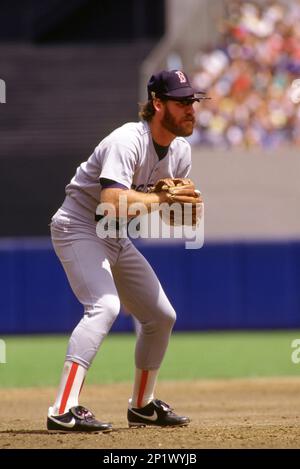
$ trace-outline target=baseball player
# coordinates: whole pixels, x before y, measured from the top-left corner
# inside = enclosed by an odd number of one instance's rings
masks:
[[[175,312],[150,265],[127,237],[98,237],[95,224],[104,217],[95,213],[99,203],[110,203],[118,213],[120,196],[126,197],[128,207],[137,202],[144,204],[149,212],[160,203],[191,203],[196,206],[202,200],[188,176],[191,166],[191,151],[189,143],[183,138],[192,134],[195,122],[193,104],[205,95],[193,89],[186,74],[178,70],[158,72],[151,77],[148,83],[148,100],[140,109],[141,122],[128,123],[115,130],[100,142],[88,160],[79,166],[74,177],[66,187],[66,197],[61,207],[52,218],[51,233],[54,249],[62,264],[73,292],[84,307],[84,315],[70,337],[60,383],[55,401],[48,411],[47,428],[51,430],[76,431],[110,431],[113,425],[98,420],[91,411],[79,404],[79,395],[87,372],[97,352],[118,314],[121,304],[137,319],[141,326],[135,349],[135,378],[127,413],[129,426],[180,426],[189,424],[189,418],[175,414],[169,405],[155,398],[155,386],[157,377],[168,343],[170,334],[176,318]]]

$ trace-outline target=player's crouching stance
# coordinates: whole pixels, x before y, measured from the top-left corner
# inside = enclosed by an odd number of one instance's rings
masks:
[[[128,123],[117,129],[100,142],[88,160],[80,165],[74,177],[66,188],[66,197],[62,206],[52,218],[51,233],[54,249],[62,264],[73,292],[84,307],[84,316],[72,333],[69,343],[60,383],[55,401],[48,413],[47,428],[51,430],[91,432],[96,431],[111,431],[112,425],[96,419],[92,412],[79,404],[79,396],[87,371],[119,312],[121,303],[140,323],[135,352],[135,379],[127,415],[129,426],[178,426],[187,425],[190,421],[188,417],[179,416],[164,402],[154,397],[156,380],[176,317],[175,312],[150,265],[127,237],[119,237],[100,239],[96,233],[96,224],[99,220],[96,210],[98,202],[112,204],[118,213],[120,196],[125,194],[129,209],[134,203],[143,203],[150,212],[151,207],[163,203],[171,204],[175,202],[197,205],[201,200],[191,181],[187,179],[191,166],[191,154],[190,145],[183,137],[191,135],[195,123],[193,103],[204,97],[194,91],[184,73],[178,70],[164,71],[152,76],[148,84],[148,102],[142,107],[140,115],[143,121],[136,123]]]

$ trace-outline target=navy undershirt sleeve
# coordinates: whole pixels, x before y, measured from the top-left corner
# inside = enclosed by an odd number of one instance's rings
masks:
[[[100,180],[99,180],[102,187],[102,188],[106,189],[107,188],[114,188],[127,189],[127,187],[126,186],[115,181],[110,179],[104,178],[100,178]]]

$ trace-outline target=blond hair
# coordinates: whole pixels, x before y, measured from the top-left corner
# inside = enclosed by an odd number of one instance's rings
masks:
[[[152,119],[156,111],[155,110],[152,99],[144,103],[140,103],[139,106],[140,110],[139,111],[139,115],[140,119],[146,121],[146,122],[150,122]]]

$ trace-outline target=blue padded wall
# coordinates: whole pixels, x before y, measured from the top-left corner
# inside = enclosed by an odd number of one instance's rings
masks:
[[[186,250],[183,245],[168,245],[138,244],[138,247],[152,265],[177,312],[176,330],[291,328],[300,327],[300,242],[283,242],[281,243],[236,243],[206,244],[201,250]],[[1,287],[0,304],[0,334],[39,333],[69,333],[81,318],[82,308],[74,296],[68,284],[63,270],[53,251],[49,240],[30,239],[2,240],[0,244],[0,283]],[[112,331],[125,331],[132,330],[131,319],[120,314],[113,327]]]

